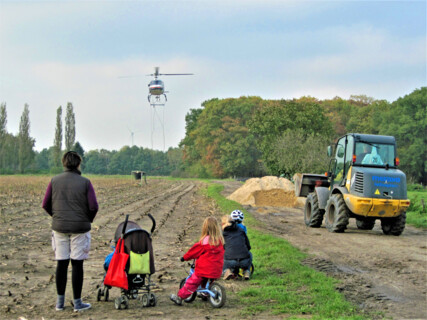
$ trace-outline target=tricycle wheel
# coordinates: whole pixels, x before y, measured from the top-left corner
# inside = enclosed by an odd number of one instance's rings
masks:
[[[189,303],[193,302],[196,298],[197,296],[197,292],[194,292],[192,295],[185,299],[184,298],[184,302]],[[180,289],[184,286],[187,279],[188,278],[185,278],[181,280],[180,285]]]
[[[226,293],[224,288],[220,285],[216,283],[214,283],[210,286],[210,290],[217,296],[214,297],[210,296],[209,299],[209,301],[214,308],[220,308],[225,304],[226,298]]]

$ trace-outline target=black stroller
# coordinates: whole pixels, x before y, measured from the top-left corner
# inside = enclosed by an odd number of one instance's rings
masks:
[[[128,309],[130,299],[139,299],[143,307],[155,306],[157,303],[157,297],[151,291],[151,287],[155,284],[151,282],[151,275],[155,273],[154,258],[151,236],[156,226],[155,220],[151,214],[147,215],[152,221],[152,227],[150,233],[143,229],[136,223],[128,220],[129,215],[126,215],[125,221],[119,224],[116,230],[114,238],[115,244],[122,236],[124,241],[124,247],[125,253],[129,254],[129,259],[125,269],[128,280],[128,290],[121,289],[121,296],[115,299],[115,309]],[[100,301],[104,296],[104,301],[108,301],[110,286],[102,284],[98,289],[97,300]],[[137,267],[133,267],[133,262],[138,260]]]

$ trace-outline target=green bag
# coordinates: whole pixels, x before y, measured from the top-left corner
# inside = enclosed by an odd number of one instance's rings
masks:
[[[130,251],[130,261],[129,274],[150,274],[150,253],[148,250],[146,253],[142,254],[135,253],[132,251]]]

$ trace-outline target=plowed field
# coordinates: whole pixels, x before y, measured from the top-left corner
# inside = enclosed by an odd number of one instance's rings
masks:
[[[92,309],[79,314],[74,314],[70,303],[72,295],[70,271],[66,295],[66,309],[60,313],[54,310],[56,292],[54,275],[55,263],[51,245],[50,217],[40,208],[49,177],[0,177],[0,255],[0,318],[5,319],[67,319],[71,318],[94,319],[173,319],[238,318],[239,307],[233,293],[248,282],[221,282],[226,288],[228,296],[226,305],[220,309],[213,309],[209,304],[198,299],[194,302],[180,307],[173,305],[168,295],[177,290],[180,280],[186,276],[185,264],[178,259],[199,238],[201,222],[208,215],[221,216],[214,203],[197,192],[204,183],[193,181],[175,181],[160,179],[149,179],[147,185],[139,186],[131,179],[105,178],[91,178],[101,208],[92,226],[92,245],[90,257],[84,264],[85,278],[83,289],[83,299],[92,304]],[[400,237],[383,236],[377,225],[372,232],[360,232],[352,224],[345,234],[330,234],[323,228],[317,229],[305,228],[301,209],[266,207],[248,208],[261,223],[265,231],[283,237],[302,250],[314,254],[304,263],[343,281],[339,288],[349,300],[371,311],[384,311],[387,315],[397,318],[427,318],[426,304],[427,233],[409,226]],[[109,244],[119,223],[123,221],[126,213],[143,228],[148,230],[152,227],[147,213],[152,213],[158,224],[153,236],[156,272],[151,279],[156,283],[154,291],[158,298],[157,307],[143,308],[138,300],[131,300],[128,310],[115,310],[113,300],[121,293],[114,287],[110,292],[110,302],[96,301],[97,286],[101,283],[104,273],[102,266],[105,256],[112,251]],[[228,195],[242,184],[231,182],[221,182],[227,184],[223,195]]]

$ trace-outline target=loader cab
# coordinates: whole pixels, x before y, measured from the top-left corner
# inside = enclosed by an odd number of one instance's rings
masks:
[[[396,156],[396,145],[394,137],[388,136],[382,136],[350,133],[344,136],[339,139],[334,147],[328,146],[328,155],[333,157],[331,160],[328,172],[331,181],[331,185],[335,185],[344,186],[346,177],[351,167],[351,166],[383,168],[387,169],[392,168],[398,168],[399,160]]]

